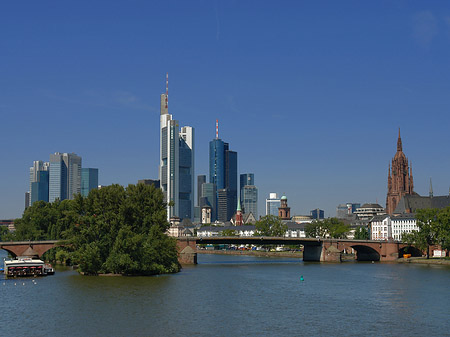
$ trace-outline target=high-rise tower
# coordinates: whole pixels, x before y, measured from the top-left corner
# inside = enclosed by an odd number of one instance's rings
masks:
[[[177,120],[173,120],[171,115],[168,112],[168,74],[166,74],[166,94],[161,94],[160,105],[160,154],[159,177],[165,201],[167,204],[167,219],[174,217],[193,219],[194,195],[194,129],[188,126],[182,127],[180,132],[179,124]]]
[[[408,162],[408,160],[402,150],[402,141],[400,135],[400,128],[399,131],[397,145],[397,151],[392,161],[392,173],[391,170],[391,166],[389,166],[388,175],[388,189],[386,203],[386,214],[392,214],[401,198],[406,195],[414,194],[413,187],[413,182],[412,169]]]
[[[61,201],[67,199],[73,199],[75,195],[81,193],[81,167],[82,159],[74,153],[62,153],[57,152],[54,154],[50,155],[49,184],[49,201],[52,202],[58,199]]]
[[[218,133],[218,122],[216,119],[216,138],[210,141],[209,162],[209,173],[210,183],[216,184],[217,196],[217,218],[221,221],[229,221],[236,212],[237,202],[237,152],[229,150],[229,144],[220,139]]]

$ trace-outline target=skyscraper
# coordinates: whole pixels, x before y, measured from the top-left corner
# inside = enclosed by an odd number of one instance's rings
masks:
[[[216,185],[212,183],[203,183],[201,187],[201,197],[199,201],[199,206],[202,207],[208,204],[211,208],[211,220],[213,221],[217,220],[217,196]]]
[[[98,169],[94,168],[82,168],[81,171],[81,194],[82,196],[87,197],[89,193],[92,189],[97,189],[98,187]]]
[[[35,182],[32,182],[32,184],[30,196],[30,204],[32,205],[34,202],[39,201],[43,201],[48,202],[49,200],[49,171],[46,171],[42,170],[38,172]]]
[[[168,221],[172,217],[193,219],[194,196],[194,129],[188,126],[182,127],[180,132],[179,124],[177,120],[173,120],[171,115],[168,112],[168,75],[166,75],[166,94],[161,94],[160,121],[160,154],[159,177],[165,201],[167,204],[167,217]]]
[[[266,215],[269,215],[278,216],[278,209],[281,205],[281,200],[277,197],[277,193],[270,193],[268,199],[266,199]]]
[[[30,206],[33,202],[41,200],[48,202],[49,200],[49,162],[45,162],[38,160],[40,161],[34,161],[32,167],[30,167]]]
[[[57,152],[50,155],[49,184],[49,201],[52,202],[57,199],[61,200],[69,199],[73,199],[75,195],[81,193],[81,164],[82,158],[73,153],[62,153]]]
[[[197,206],[200,206],[200,199],[202,196],[202,184],[206,183],[206,175],[198,175],[197,178]]]
[[[210,183],[216,184],[217,194],[217,203],[218,207],[217,214],[218,220],[223,221],[229,221],[236,211],[237,205],[237,152],[229,150],[229,144],[220,139],[218,135],[218,121],[216,121],[216,138],[210,141],[209,162],[209,169]]]
[[[252,173],[240,174],[240,199],[242,207],[242,213],[247,214],[251,213],[257,218],[258,216],[257,210],[258,196],[258,190],[254,183],[254,174]]]

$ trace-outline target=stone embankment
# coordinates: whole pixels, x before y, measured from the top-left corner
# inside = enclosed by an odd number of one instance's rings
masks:
[[[440,258],[431,258],[427,259],[426,257],[413,257],[409,258],[399,258],[396,262],[403,263],[410,263],[423,264],[444,265],[449,265],[450,267],[450,259]]]

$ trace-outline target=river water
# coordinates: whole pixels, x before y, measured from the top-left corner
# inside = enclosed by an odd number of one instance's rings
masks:
[[[68,268],[57,268],[56,275],[34,279],[1,279],[0,336],[284,336],[449,336],[450,268],[445,266],[430,266],[406,264],[356,263],[327,264],[321,263],[304,263],[297,259],[244,256],[198,255],[199,265],[184,268],[179,274],[150,277],[85,277]]]

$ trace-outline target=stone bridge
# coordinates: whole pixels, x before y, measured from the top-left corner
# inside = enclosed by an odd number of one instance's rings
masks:
[[[3,249],[15,257],[21,256],[28,257],[41,257],[47,251],[59,245],[57,240],[49,240],[47,241],[28,241],[6,242],[0,242],[0,249]]]
[[[303,261],[331,262],[340,262],[343,253],[350,253],[353,249],[356,253],[356,261],[394,261],[403,255],[404,249],[407,245],[400,242],[388,241],[362,240],[332,239],[297,238],[275,237],[180,237],[176,239],[179,252],[179,259],[182,264],[197,264],[197,255],[196,244],[229,244],[244,245],[248,244],[257,245],[304,245]],[[414,256],[421,256],[421,252],[413,248],[412,252]]]

